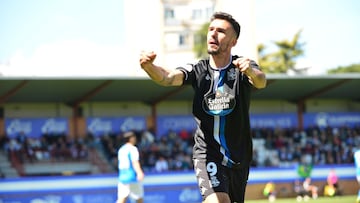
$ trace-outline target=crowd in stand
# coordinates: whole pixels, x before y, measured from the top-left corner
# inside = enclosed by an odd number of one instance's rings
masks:
[[[305,159],[315,165],[330,164],[346,164],[353,163],[352,153],[360,146],[360,126],[354,127],[344,127],[330,127],[322,129],[315,127],[308,128],[304,130],[278,128],[280,129],[260,128],[253,129],[254,150],[252,167],[272,166],[288,166]],[[2,136],[0,143],[3,149],[7,152],[15,153],[21,161],[53,160],[57,161],[68,160],[77,160],[86,159],[88,155],[88,147],[95,147],[104,153],[110,164],[117,170],[117,151],[122,143],[121,134],[112,134],[100,136],[88,135],[86,139],[72,139],[68,136],[64,135],[44,135],[38,138],[29,138],[21,134],[14,138],[9,138]],[[193,141],[193,132],[189,132],[185,130],[179,132],[169,131],[166,135],[160,136],[156,136],[154,132],[149,131],[137,132],[138,142],[138,146],[141,158],[141,163],[145,171],[150,172],[159,172],[179,170],[192,170],[192,160],[191,160]]]
[[[253,137],[254,143],[261,143],[261,145],[254,145],[254,150],[252,167],[266,167],[270,166],[279,167],[287,167],[305,160],[306,162],[314,165],[335,164],[348,164],[353,163],[352,155],[356,148],[360,148],[360,126],[352,127],[343,126],[334,128],[330,127],[322,129],[315,127],[308,128],[304,130],[279,128],[280,129],[261,128],[253,129]],[[153,171],[157,172],[179,170],[192,170],[192,164],[191,158],[193,142],[192,132],[188,132],[184,130],[177,133],[173,131],[169,131],[168,135],[158,137],[150,131],[137,132],[139,142],[138,145],[141,155],[142,165],[145,171]],[[113,163],[116,168],[116,156],[117,149],[121,141],[121,136],[102,136],[101,142],[109,160]],[[258,158],[262,155],[263,159]]]
[[[59,135],[47,134],[36,138],[32,137],[27,137],[24,133],[20,133],[18,136],[11,138],[4,136],[0,139],[1,148],[5,151],[8,156],[9,160],[15,159],[21,163],[29,162],[32,163],[38,161],[71,161],[86,160],[88,156],[88,149],[89,143],[82,139],[73,139],[68,136],[64,134]]]
[[[141,158],[140,160],[144,171],[161,172],[179,170],[192,170],[192,161],[191,159],[193,140],[192,134],[184,130],[178,133],[171,131],[165,136],[157,137],[150,131],[136,132],[138,140],[138,146]],[[107,157],[114,167],[117,168],[117,150],[122,143],[121,135],[105,135],[100,138],[101,146]]]
[[[329,127],[322,129],[315,127],[310,127],[304,130],[290,129],[257,129],[253,130],[253,138],[263,140],[265,149],[266,150],[275,152],[277,156],[272,158],[268,157],[265,162],[260,164],[264,166],[288,166],[288,165],[305,159],[314,165],[333,164],[346,164],[353,163],[353,153],[355,149],[360,147],[360,126],[351,127],[345,126],[340,127]],[[254,151],[255,159],[256,158],[258,151]],[[254,165],[260,165],[258,163],[254,162]]]

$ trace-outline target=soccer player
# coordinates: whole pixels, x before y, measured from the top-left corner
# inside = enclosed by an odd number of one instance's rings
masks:
[[[360,150],[359,148],[356,152],[355,150],[354,157],[354,161],[356,169],[356,177],[359,184],[360,186]],[[360,188],[358,191],[358,196],[356,202],[359,203],[360,203]]]
[[[193,149],[193,162],[199,188],[205,203],[217,203],[244,202],[244,196],[248,178],[253,149],[250,128],[249,108],[252,88],[266,88],[266,76],[260,69],[256,62],[246,57],[241,57],[231,54],[231,50],[237,43],[240,32],[240,25],[230,14],[222,12],[215,12],[211,18],[207,36],[207,46],[209,58],[201,60],[194,64],[189,64],[173,69],[167,68],[153,64],[156,57],[155,52],[142,52],[140,58],[140,64],[143,70],[157,83],[164,86],[172,86],[191,85],[195,92],[193,100],[193,114],[197,123],[197,129],[194,137],[195,145]]]
[[[275,183],[271,181],[267,183],[266,184],[263,190],[263,193],[265,197],[268,197],[269,202],[274,202],[276,200],[276,196]]]
[[[139,160],[139,151],[135,145],[137,141],[136,135],[132,132],[126,132],[123,136],[126,143],[119,148],[118,153],[118,167],[119,171],[118,194],[118,198],[117,203],[125,203],[128,197],[135,199],[137,203],[143,203],[144,191],[142,181],[144,177],[144,174],[141,167]]]

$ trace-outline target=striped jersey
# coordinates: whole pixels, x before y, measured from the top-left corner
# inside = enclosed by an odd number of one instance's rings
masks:
[[[193,156],[197,159],[208,159],[219,160],[224,166],[232,167],[240,165],[249,166],[252,159],[252,142],[250,128],[249,108],[250,104],[250,98],[252,86],[246,75],[241,73],[232,62],[239,56],[232,56],[229,63],[226,67],[219,69],[213,69],[209,63],[209,59],[201,60],[195,64],[189,64],[186,66],[177,68],[184,73],[184,78],[183,85],[190,85],[194,88],[193,107],[193,113],[198,127],[194,136],[194,141]],[[254,61],[250,61],[253,68],[258,68],[258,66]]]

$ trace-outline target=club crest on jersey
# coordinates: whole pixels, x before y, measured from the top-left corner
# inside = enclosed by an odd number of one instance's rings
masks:
[[[227,74],[227,77],[228,81],[235,80],[236,78],[236,72],[234,68],[233,68],[229,69],[229,70]]]
[[[206,95],[205,96],[203,102],[203,110],[210,115],[214,116],[215,115],[223,116],[228,114],[232,112],[235,106],[236,101],[234,96],[228,93],[225,93],[218,91],[217,92]]]
[[[208,73],[205,78],[207,80],[211,80],[211,77]]]

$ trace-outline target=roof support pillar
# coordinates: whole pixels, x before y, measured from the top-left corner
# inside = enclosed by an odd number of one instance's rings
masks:
[[[83,116],[82,108],[80,106],[76,105],[74,106],[72,106],[72,112],[73,112],[71,121],[70,126],[71,124],[71,130],[70,134],[73,138],[77,138],[84,137],[86,134],[86,122]]]
[[[154,131],[152,132],[156,134],[157,130],[157,103],[152,103],[151,106],[151,126],[148,126]]]
[[[297,110],[298,124],[298,128],[302,130],[304,129],[304,120],[303,116],[305,111],[306,111],[305,102],[304,100],[301,100],[297,102]]]

